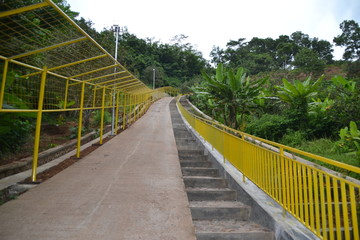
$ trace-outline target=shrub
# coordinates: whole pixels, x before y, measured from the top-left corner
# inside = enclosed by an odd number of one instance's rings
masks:
[[[284,135],[280,142],[281,143],[288,146],[293,147],[297,147],[301,145],[305,142],[306,142],[307,134],[306,132],[302,131],[290,131]]]
[[[273,141],[279,141],[283,136],[285,134],[289,124],[289,120],[284,117],[285,116],[277,115],[265,114],[260,117],[260,118],[250,121],[246,129],[247,132],[256,136],[267,139]]]
[[[340,136],[340,140],[335,143],[335,149],[340,152],[347,153],[352,155],[356,155],[359,159],[360,157],[360,131],[357,126],[357,124],[353,121],[351,121],[349,127],[346,127],[340,130],[339,135]]]
[[[101,110],[99,110],[92,112],[94,113],[94,117],[93,120],[94,126],[100,126],[101,120]],[[111,123],[111,115],[108,111],[104,111],[104,123],[105,125]]]
[[[20,119],[16,119],[12,121],[7,123],[7,124],[0,127],[0,156],[10,152],[14,152],[19,149],[20,146],[26,142],[29,136],[32,131],[32,124],[27,120]]]

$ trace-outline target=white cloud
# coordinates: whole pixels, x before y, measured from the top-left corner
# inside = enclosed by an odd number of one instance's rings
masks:
[[[360,20],[359,12],[360,1],[356,0],[262,0],[243,1],[239,0],[184,0],[180,1],[162,0],[155,0],[151,1],[145,0],[119,1],[104,0],[100,2],[95,0],[67,0],[73,10],[80,12],[80,16],[91,20],[95,23],[94,27],[100,30],[115,24],[122,26],[127,26],[130,32],[142,38],[151,37],[166,42],[175,35],[182,34],[189,36],[189,42],[196,46],[207,59],[213,45],[224,47],[228,41],[232,39],[245,38],[249,40],[253,37],[269,37],[276,38],[280,35],[289,35],[297,30],[312,36],[332,42],[333,37],[341,33],[338,25],[344,20],[349,19]],[[340,58],[341,54],[337,53],[336,58]]]

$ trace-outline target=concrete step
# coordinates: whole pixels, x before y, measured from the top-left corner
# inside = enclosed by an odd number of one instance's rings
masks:
[[[219,173],[218,169],[212,168],[191,167],[190,167],[183,167],[181,168],[183,176],[208,176],[215,177],[219,176]]]
[[[202,155],[204,151],[200,146],[199,146],[195,144],[193,145],[187,144],[189,145],[182,144],[181,145],[177,145],[178,152],[179,151],[184,151],[188,150],[193,151],[201,151]]]
[[[249,220],[251,208],[245,204],[235,201],[190,201],[190,208],[193,220],[234,220],[245,221]]]
[[[181,160],[180,162],[180,166],[183,167],[195,167],[200,168],[198,167],[203,168],[210,168],[212,167],[212,163],[209,161],[199,161],[185,160]]]
[[[178,149],[178,155],[181,156],[203,156],[204,154],[204,150],[200,149],[183,149],[185,150]]]
[[[179,145],[184,144],[191,144],[196,145],[194,144],[198,145],[196,141],[194,139],[180,138],[178,139],[176,139],[176,143]]]
[[[175,138],[186,138],[191,139],[193,138],[192,134],[185,129],[174,129],[174,134]]]
[[[184,176],[183,178],[185,185],[185,187],[190,188],[225,188],[227,187],[227,183],[225,179],[217,177],[197,176]]]
[[[188,200],[191,201],[236,201],[236,191],[228,188],[186,188],[186,191],[188,196]]]
[[[179,160],[184,160],[199,161],[207,161],[207,156],[201,155],[202,156],[194,155],[179,155]]]
[[[251,222],[245,221],[193,221],[194,223],[197,240],[240,240],[274,240],[274,234],[269,230],[257,224]]]

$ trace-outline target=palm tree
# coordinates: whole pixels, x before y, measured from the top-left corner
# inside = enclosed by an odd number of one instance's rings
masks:
[[[255,81],[251,81],[250,77],[246,76],[245,70],[242,68],[237,69],[236,73],[231,69],[225,68],[223,64],[219,63],[216,72],[215,76],[209,76],[206,72],[201,72],[206,82],[205,86],[202,90],[204,94],[208,95],[209,98],[214,100],[219,107],[219,109],[223,114],[225,124],[237,129],[243,130],[245,126],[245,116],[253,111],[258,106],[254,101],[259,95],[263,85],[267,79],[260,79]]]

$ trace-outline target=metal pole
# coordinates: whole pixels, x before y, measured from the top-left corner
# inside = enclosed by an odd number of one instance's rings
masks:
[[[85,90],[85,82],[82,82],[81,94],[80,99],[80,107],[79,116],[78,125],[77,146],[76,157],[79,158],[80,158],[81,146],[82,126],[83,114],[84,98]]]
[[[112,111],[112,118],[111,131],[111,135],[115,135],[115,110],[116,92],[114,87],[113,93],[112,104],[113,104]],[[119,31],[120,27],[117,25],[112,26],[116,29],[114,29],[116,35],[115,48],[115,57],[114,55],[115,61],[115,65],[117,62],[118,45]],[[114,69],[114,73],[116,73],[116,66]],[[115,82],[114,83],[115,85]]]
[[[153,89],[155,89],[155,69],[153,69]]]
[[[38,164],[38,157],[40,141],[40,135],[42,118],[43,108],[44,96],[45,88],[47,73],[47,68],[45,67],[44,66],[43,71],[41,76],[41,80],[39,94],[38,106],[37,117],[35,133],[34,149],[32,167],[32,177],[31,175],[32,183],[36,181],[37,170]]]
[[[8,65],[9,61],[7,60],[5,60],[4,68],[3,73],[1,86],[0,93],[0,109],[2,109],[3,105],[3,100],[5,91],[6,81],[8,69]]]

